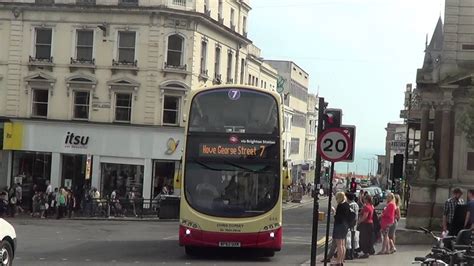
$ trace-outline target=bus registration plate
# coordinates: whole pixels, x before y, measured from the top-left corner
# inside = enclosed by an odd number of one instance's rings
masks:
[[[219,242],[219,247],[241,247],[241,243],[239,242]]]

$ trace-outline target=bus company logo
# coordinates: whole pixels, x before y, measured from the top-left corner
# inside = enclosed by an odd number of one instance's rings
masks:
[[[232,144],[237,144],[239,143],[239,139],[238,136],[234,135],[231,135],[229,139],[229,142]]]

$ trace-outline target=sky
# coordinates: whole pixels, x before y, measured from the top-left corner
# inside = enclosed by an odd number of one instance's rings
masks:
[[[365,174],[369,171],[370,165],[368,159],[385,153],[385,128],[388,122],[402,122],[398,115],[403,106],[406,83],[416,83],[416,71],[422,64],[427,33],[430,39],[440,15],[444,16],[444,0],[255,0],[251,0],[252,9],[249,20],[249,38],[261,49],[263,58],[293,61],[310,74],[310,92],[317,93],[329,103],[329,108],[343,108],[343,124],[352,124],[357,126],[356,159],[353,164],[337,163],[335,168],[344,174],[349,166],[349,171]]]

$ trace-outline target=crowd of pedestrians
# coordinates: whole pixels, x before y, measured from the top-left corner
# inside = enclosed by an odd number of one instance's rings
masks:
[[[335,196],[337,206],[332,208],[332,213],[334,216],[334,223],[332,237],[333,241],[327,259],[329,263],[334,256],[337,265],[343,265],[346,259],[367,258],[372,255],[384,255],[391,254],[396,252],[396,238],[395,238],[398,222],[400,218],[400,196],[392,193],[387,194],[386,205],[379,216],[373,204],[373,199],[367,192],[361,191],[358,197],[353,193],[347,192],[338,192]],[[382,242],[382,248],[377,254],[375,250],[374,243]]]
[[[0,191],[0,217],[8,216],[13,217],[20,213],[43,219],[46,218],[53,218],[60,219],[65,217],[72,218],[78,212],[84,216],[124,216],[128,210],[133,216],[138,217],[138,199],[134,187],[124,195],[119,195],[118,190],[113,190],[111,194],[101,198],[100,193],[96,187],[84,188],[84,193],[75,193],[70,189],[63,187],[57,188],[53,188],[49,181],[45,181],[46,189],[39,189],[38,186],[33,186],[30,196],[28,196],[26,202],[22,202],[24,198],[21,184],[15,184]],[[121,205],[126,204],[126,209]]]

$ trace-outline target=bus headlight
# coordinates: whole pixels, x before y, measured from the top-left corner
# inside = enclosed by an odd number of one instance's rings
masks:
[[[270,232],[270,238],[275,238],[275,233],[274,232]]]
[[[191,230],[190,229],[186,229],[185,231],[185,235],[188,236],[192,235],[191,234]]]

